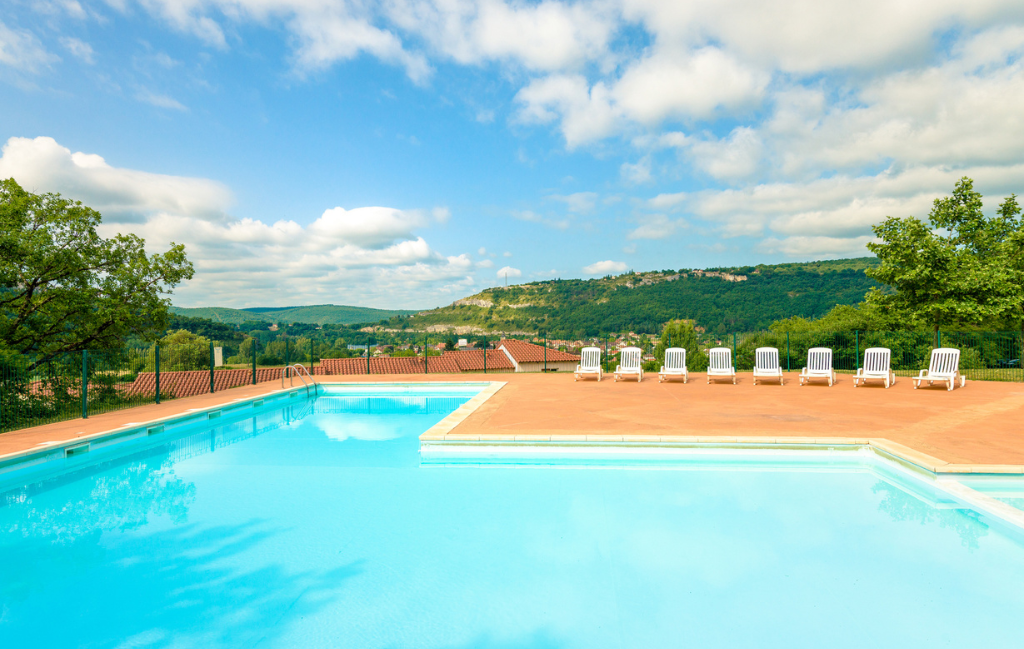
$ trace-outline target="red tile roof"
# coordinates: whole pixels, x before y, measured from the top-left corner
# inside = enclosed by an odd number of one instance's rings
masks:
[[[504,347],[518,363],[545,362],[545,350],[543,346],[513,339],[505,339],[498,343],[499,348]],[[548,362],[579,362],[580,356],[564,352],[547,347],[546,358]]]
[[[178,398],[188,396],[210,393],[210,374],[208,370],[196,370],[194,371],[182,371],[160,372],[161,394]],[[230,370],[215,370],[213,374],[215,391],[220,391],[252,382],[252,369],[232,369]],[[136,377],[135,382],[126,387],[125,392],[137,394],[155,394],[155,372],[143,372]],[[256,372],[256,382],[262,382],[281,379],[282,368],[258,368]]]
[[[461,371],[481,371],[485,368],[484,361],[484,350],[467,350],[446,352],[443,357],[454,359]],[[491,370],[507,370],[514,369],[514,365],[503,351],[496,349],[486,351],[486,369]]]
[[[314,374],[319,375],[392,374],[423,374],[427,369],[431,373],[459,373],[461,369],[456,362],[445,354],[441,356],[430,356],[425,370],[423,356],[409,357],[370,357],[369,362],[369,372],[367,372],[367,358],[324,359],[314,368]]]

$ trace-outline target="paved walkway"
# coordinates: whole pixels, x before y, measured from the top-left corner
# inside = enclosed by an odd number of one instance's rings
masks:
[[[628,435],[642,435],[654,440],[761,441],[771,443],[819,440],[890,440],[893,449],[925,466],[941,464],[948,467],[1011,465],[1024,472],[1024,383],[973,382],[950,393],[941,388],[913,390],[911,380],[901,377],[890,390],[877,386],[854,388],[850,376],[841,376],[833,388],[821,385],[798,386],[795,373],[788,375],[785,387],[769,384],[753,386],[749,374],[741,376],[737,386],[725,381],[708,385],[703,374],[692,375],[688,385],[677,382],[659,384],[655,375],[639,383],[589,380],[575,383],[571,374],[418,375],[317,377],[321,382],[504,381],[508,384],[450,432],[449,439],[620,439]],[[282,384],[273,382],[250,386],[44,426],[0,435],[0,457],[48,442],[60,442],[121,427],[130,422],[142,422],[271,392]]]

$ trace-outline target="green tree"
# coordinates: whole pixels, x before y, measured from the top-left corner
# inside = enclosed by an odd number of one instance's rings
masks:
[[[37,195],[26,191],[12,179],[0,180],[0,346],[21,353],[34,353],[38,364],[65,352],[121,347],[130,334],[151,341],[167,329],[169,300],[160,296],[171,293],[173,286],[193,276],[193,267],[187,260],[183,246],[173,244],[167,252],[147,256],[143,239],[126,233],[104,240],[96,231],[102,216],[88,207],[53,193]]]
[[[159,340],[161,356],[161,371],[173,371],[209,369],[210,359],[210,340],[206,337],[195,334],[186,330],[179,330],[170,333]],[[145,371],[155,371],[155,357],[156,349],[154,345],[148,350]]]
[[[680,347],[686,350],[686,363],[688,371],[703,371],[707,368],[708,362],[707,356],[700,350],[697,333],[695,330],[693,322],[688,320],[674,320],[665,324],[659,341],[655,348],[655,356],[660,363],[664,361],[665,350],[671,347]]]
[[[882,242],[868,244],[868,248],[878,256],[882,264],[866,271],[868,276],[893,288],[892,292],[874,289],[867,295],[867,303],[903,319],[906,326],[925,326],[937,332],[940,327],[974,325],[1000,317],[1021,304],[1021,287],[1014,272],[1007,265],[1003,253],[1011,225],[1000,219],[987,219],[982,212],[980,194],[974,191],[972,180],[966,177],[957,182],[952,196],[935,200],[927,224],[912,216],[903,218],[890,217],[873,229]]]

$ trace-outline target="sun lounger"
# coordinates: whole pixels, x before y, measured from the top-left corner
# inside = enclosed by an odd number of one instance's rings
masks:
[[[683,348],[670,348],[665,351],[664,363],[659,373],[659,382],[663,382],[673,377],[682,377],[684,384],[688,379],[686,363],[686,350]]]
[[[890,366],[891,352],[888,348],[869,348],[865,350],[863,366],[857,370],[854,380],[854,387],[868,380],[879,380],[883,381],[886,389],[895,383],[895,375]]]
[[[965,386],[966,378],[959,373],[960,350],[952,348],[937,348],[932,351],[928,369],[922,369],[917,377],[911,378],[914,383],[914,389],[919,389],[921,381],[928,381],[930,386],[935,382],[947,382],[947,390],[952,391],[959,380],[960,388]]]
[[[581,357],[580,362],[575,371],[574,380],[577,381],[588,376],[596,376],[598,381],[602,379],[601,350],[599,347],[586,347],[581,350]]]
[[[731,378],[734,385],[736,382],[736,373],[732,361],[730,348],[723,347],[719,347],[709,350],[709,365],[707,371],[707,382],[710,383],[713,378]]]
[[[799,379],[801,386],[813,379],[826,379],[830,388],[834,383],[837,377],[832,364],[833,354],[830,348],[817,347],[808,349],[807,366],[802,369]]]
[[[614,381],[624,380],[624,377],[636,375],[638,383],[642,380],[643,371],[641,365],[641,359],[642,353],[639,347],[627,347],[620,350],[620,361],[614,373]]]
[[[779,379],[780,385],[784,385],[784,380],[779,361],[779,354],[777,348],[767,347],[762,347],[755,350],[755,363],[753,369],[753,383],[756,387],[758,378],[765,379]]]

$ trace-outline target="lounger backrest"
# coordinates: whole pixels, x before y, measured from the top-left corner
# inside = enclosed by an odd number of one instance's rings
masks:
[[[686,366],[686,350],[683,348],[670,348],[666,350],[664,360],[664,368],[670,370],[683,370]]]
[[[865,352],[863,368],[865,373],[884,374],[890,372],[890,363],[891,351],[887,348],[867,348]]]
[[[581,360],[580,364],[582,369],[586,370],[591,369],[595,370],[600,367],[601,361],[601,349],[597,347],[587,347],[582,349],[581,354]]]
[[[960,354],[960,350],[953,348],[937,348],[932,351],[928,371],[930,375],[943,375],[950,376],[954,374],[958,369]]]
[[[640,368],[641,362],[641,350],[636,347],[627,347],[620,350],[620,368],[624,370],[629,369],[631,370]]]
[[[709,370],[728,370],[732,368],[731,353],[731,348],[721,347],[709,350]]]
[[[767,347],[763,347],[755,349],[755,368],[759,370],[774,371],[779,370],[779,354],[777,348]]]
[[[808,349],[807,369],[811,372],[830,372],[832,369],[832,350],[829,348],[823,348],[820,347]]]

